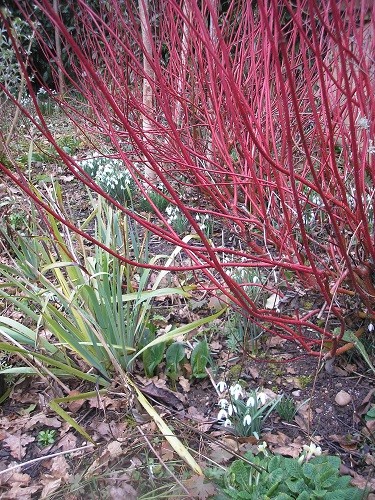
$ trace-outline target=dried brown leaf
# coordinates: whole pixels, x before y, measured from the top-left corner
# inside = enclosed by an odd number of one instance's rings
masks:
[[[26,486],[30,484],[31,478],[28,474],[26,474],[19,472],[12,471],[6,472],[2,471],[2,473],[0,476],[0,486],[6,485],[8,483],[17,484],[20,486]]]
[[[17,460],[21,460],[25,456],[26,452],[26,448],[29,443],[35,441],[35,437],[26,434],[22,434],[19,432],[16,434],[10,435],[3,441],[5,446],[9,448],[11,456]]]
[[[54,428],[60,428],[62,424],[61,420],[60,420],[56,417],[49,417],[43,413],[40,413],[36,414],[31,417],[27,417],[25,420],[24,429],[27,430],[34,428],[36,426],[42,426]]]
[[[174,459],[174,451],[173,449],[167,441],[164,441],[161,445],[160,451],[161,457],[163,461],[169,461]]]
[[[185,392],[189,392],[190,390],[190,381],[184,377],[182,376],[180,376],[179,379],[179,383],[182,388],[184,391]]]
[[[287,445],[290,441],[290,439],[286,434],[279,432],[277,434],[273,434],[269,433],[262,434],[262,440],[266,441],[268,445],[277,445],[282,446]]]
[[[301,416],[297,414],[294,418],[295,423],[304,431],[307,432],[309,431],[309,423],[306,419]]]
[[[205,482],[204,476],[194,475],[190,478],[184,482],[184,486],[188,489],[191,496],[191,498],[202,500],[206,500],[208,498],[212,496],[216,493],[216,487],[210,482]]]
[[[91,408],[95,408],[112,410],[116,411],[123,407],[127,405],[127,400],[123,399],[117,398],[116,399],[106,395],[100,395],[89,399],[89,405]]]
[[[109,490],[109,495],[110,499],[115,500],[123,499],[130,500],[137,500],[138,496],[136,491],[131,485],[124,483],[120,484],[122,485],[116,486],[112,486]]]
[[[2,493],[1,500],[30,500],[34,497],[32,496],[41,489],[41,485],[35,484],[26,487],[21,484],[17,483],[12,483],[11,487],[7,492]]]
[[[68,480],[69,476],[68,472],[69,466],[64,455],[60,455],[55,457],[54,457],[43,462],[43,466],[48,469],[48,474],[45,476],[53,479],[63,479],[64,481]]]
[[[249,373],[254,380],[257,380],[259,377],[259,371],[258,369],[254,367],[251,367],[248,369]]]
[[[363,434],[370,437],[375,433],[375,419],[374,419],[367,421],[366,424],[363,428]]]
[[[83,405],[85,404],[86,400],[87,399],[81,399],[79,400],[74,400],[69,403],[67,405],[70,412],[75,413],[80,410]],[[81,393],[79,391],[75,390],[74,390],[69,393],[69,396],[77,396]]]
[[[367,489],[370,491],[370,495],[366,498],[369,500],[372,493],[375,493],[375,478],[371,478],[362,476],[357,473],[353,470],[341,463],[340,468],[340,473],[345,475],[349,475],[353,478],[350,483],[352,485],[357,487],[362,490]]]
[[[103,449],[100,455],[91,465],[87,471],[85,475],[86,478],[91,476],[95,473],[99,473],[103,468],[108,465],[109,461],[121,455],[122,451],[121,444],[117,441],[112,441]]]
[[[333,441],[338,443],[341,447],[342,448],[349,452],[351,451],[355,451],[358,447],[360,443],[360,442],[359,438],[355,438],[355,437],[348,434],[346,435],[340,435],[334,434],[329,436],[329,438]]]
[[[71,432],[67,432],[63,437],[59,439],[58,443],[56,444],[58,449],[60,449],[63,451],[67,451],[73,449],[77,447],[77,437]]]
[[[366,414],[370,408],[372,403],[372,400],[375,394],[375,389],[371,389],[361,403],[356,409],[356,415],[362,416]]]
[[[293,458],[298,458],[302,449],[302,448],[300,444],[295,443],[291,442],[288,446],[281,446],[272,448],[272,453],[277,454],[285,456],[289,456]]]
[[[181,401],[181,395],[172,391],[166,387],[162,387],[152,382],[144,386],[139,388],[143,394],[157,400],[165,405],[179,411],[185,409]]]
[[[218,352],[220,352],[222,350],[223,346],[219,341],[213,341],[211,342],[210,343],[210,347],[211,351]]]
[[[211,447],[211,451],[209,453],[209,457],[215,462],[219,464],[223,464],[226,463],[233,458],[234,454],[230,451],[229,451],[218,444],[214,443]]]
[[[43,490],[42,490],[40,498],[42,499],[46,498],[56,491],[60,488],[62,482],[61,478],[56,479],[52,477],[45,477],[40,480],[40,484],[43,485]]]

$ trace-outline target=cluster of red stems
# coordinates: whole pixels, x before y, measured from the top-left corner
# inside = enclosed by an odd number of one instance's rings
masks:
[[[159,191],[186,216],[199,240],[184,241],[156,206],[153,222],[111,200],[57,143],[40,110],[24,55],[14,39],[17,56],[37,112],[22,111],[57,150],[67,169],[88,187],[112,201],[115,206],[155,235],[184,250],[191,263],[168,268],[193,271],[202,290],[221,291],[226,300],[264,329],[299,344],[305,352],[318,357],[328,349],[331,356],[345,350],[342,340],[351,308],[358,307],[364,325],[375,318],[374,184],[375,176],[375,8],[370,0],[272,0],[220,2],[216,0],[151,0],[99,2],[96,10],[83,0],[71,3],[72,15],[78,24],[73,35],[48,0],[30,2],[16,2],[22,15],[35,30],[35,34],[57,78],[62,72],[70,92],[74,90],[84,97],[85,107],[58,93],[55,98],[64,113],[92,143],[110,142],[114,157],[121,159],[149,203],[151,190]],[[298,306],[269,309],[259,306],[227,270],[237,267],[259,268],[271,277],[266,283],[245,283],[284,298],[296,294],[312,297],[310,311]],[[234,233],[242,244],[236,250],[225,244],[215,246],[200,228],[195,215],[208,213],[223,230]],[[20,171],[11,171],[3,164],[0,169],[32,199],[76,232],[80,230],[36,197]],[[38,11],[48,18],[59,34],[69,59],[63,66],[42,25],[37,26]],[[191,193],[197,193],[204,206],[192,201]],[[144,267],[163,268],[156,265],[133,263]],[[82,235],[98,244],[89,234]],[[3,20],[12,35],[7,18]]]

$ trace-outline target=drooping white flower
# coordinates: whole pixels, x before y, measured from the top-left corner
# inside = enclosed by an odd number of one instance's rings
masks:
[[[226,420],[228,416],[227,411],[225,409],[221,409],[218,413],[217,418],[219,420]]]
[[[237,383],[237,384],[232,385],[230,388],[230,393],[236,401],[240,396],[243,396],[243,390],[240,384]]]
[[[227,409],[229,405],[229,402],[225,399],[220,399],[218,403],[218,405],[219,405],[221,409]]]
[[[247,414],[243,419],[243,425],[246,426],[250,426],[251,424],[251,420],[252,422],[251,416]]]
[[[373,323],[369,323],[368,327],[368,331],[371,332],[373,332],[375,327],[374,327]]]
[[[226,419],[223,425],[225,426],[223,427],[228,427],[232,425],[232,423],[230,419]]]
[[[267,399],[267,395],[265,393],[261,392],[257,394],[257,398],[258,402],[262,403],[260,404],[263,405],[264,405]]]
[[[220,381],[217,385],[216,387],[219,392],[219,393],[223,393],[227,388],[227,385],[225,381]]]
[[[232,417],[233,413],[237,413],[237,408],[233,405],[231,403],[228,407],[228,413],[230,417],[231,415]]]
[[[255,405],[255,398],[252,396],[250,396],[247,401],[246,404],[247,407],[254,407]]]

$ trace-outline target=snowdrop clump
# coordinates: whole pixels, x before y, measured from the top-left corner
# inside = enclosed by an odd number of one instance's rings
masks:
[[[168,217],[166,222],[179,234],[187,232],[189,228],[189,223],[186,217],[180,211],[178,207],[172,205],[168,205],[165,210]]]
[[[186,217],[186,216],[181,213],[178,207],[172,205],[168,205],[165,211],[168,217],[167,220],[168,224],[172,226],[175,231],[180,234],[191,230],[189,222]],[[207,238],[211,238],[213,231],[213,221],[211,217],[207,214],[196,214],[195,218],[200,228],[205,234]]]
[[[225,427],[232,427],[237,436],[253,436],[259,439],[260,432],[264,421],[274,409],[280,400],[282,396],[275,398],[269,398],[266,393],[258,389],[246,391],[242,385],[238,383],[232,385],[228,388],[225,382],[222,381],[217,384],[216,388],[220,396],[218,403],[220,409],[217,416],[218,421]]]
[[[200,228],[207,238],[211,238],[213,234],[213,228],[214,222],[211,216],[207,214],[196,214],[195,218],[197,221]]]
[[[84,159],[79,162],[80,167],[89,175],[93,178],[98,185],[100,187],[109,195],[118,201],[121,202],[129,201],[134,190],[135,186],[134,180],[129,172],[125,170],[123,162],[121,160],[98,156],[96,153],[92,158]]]

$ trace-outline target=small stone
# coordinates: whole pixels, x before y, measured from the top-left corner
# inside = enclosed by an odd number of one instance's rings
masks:
[[[352,398],[350,394],[345,391],[342,390],[338,392],[335,398],[335,402],[340,406],[345,406],[349,404],[351,402]]]
[[[300,397],[301,393],[301,390],[294,390],[296,391],[292,391],[292,395],[296,397]]]

